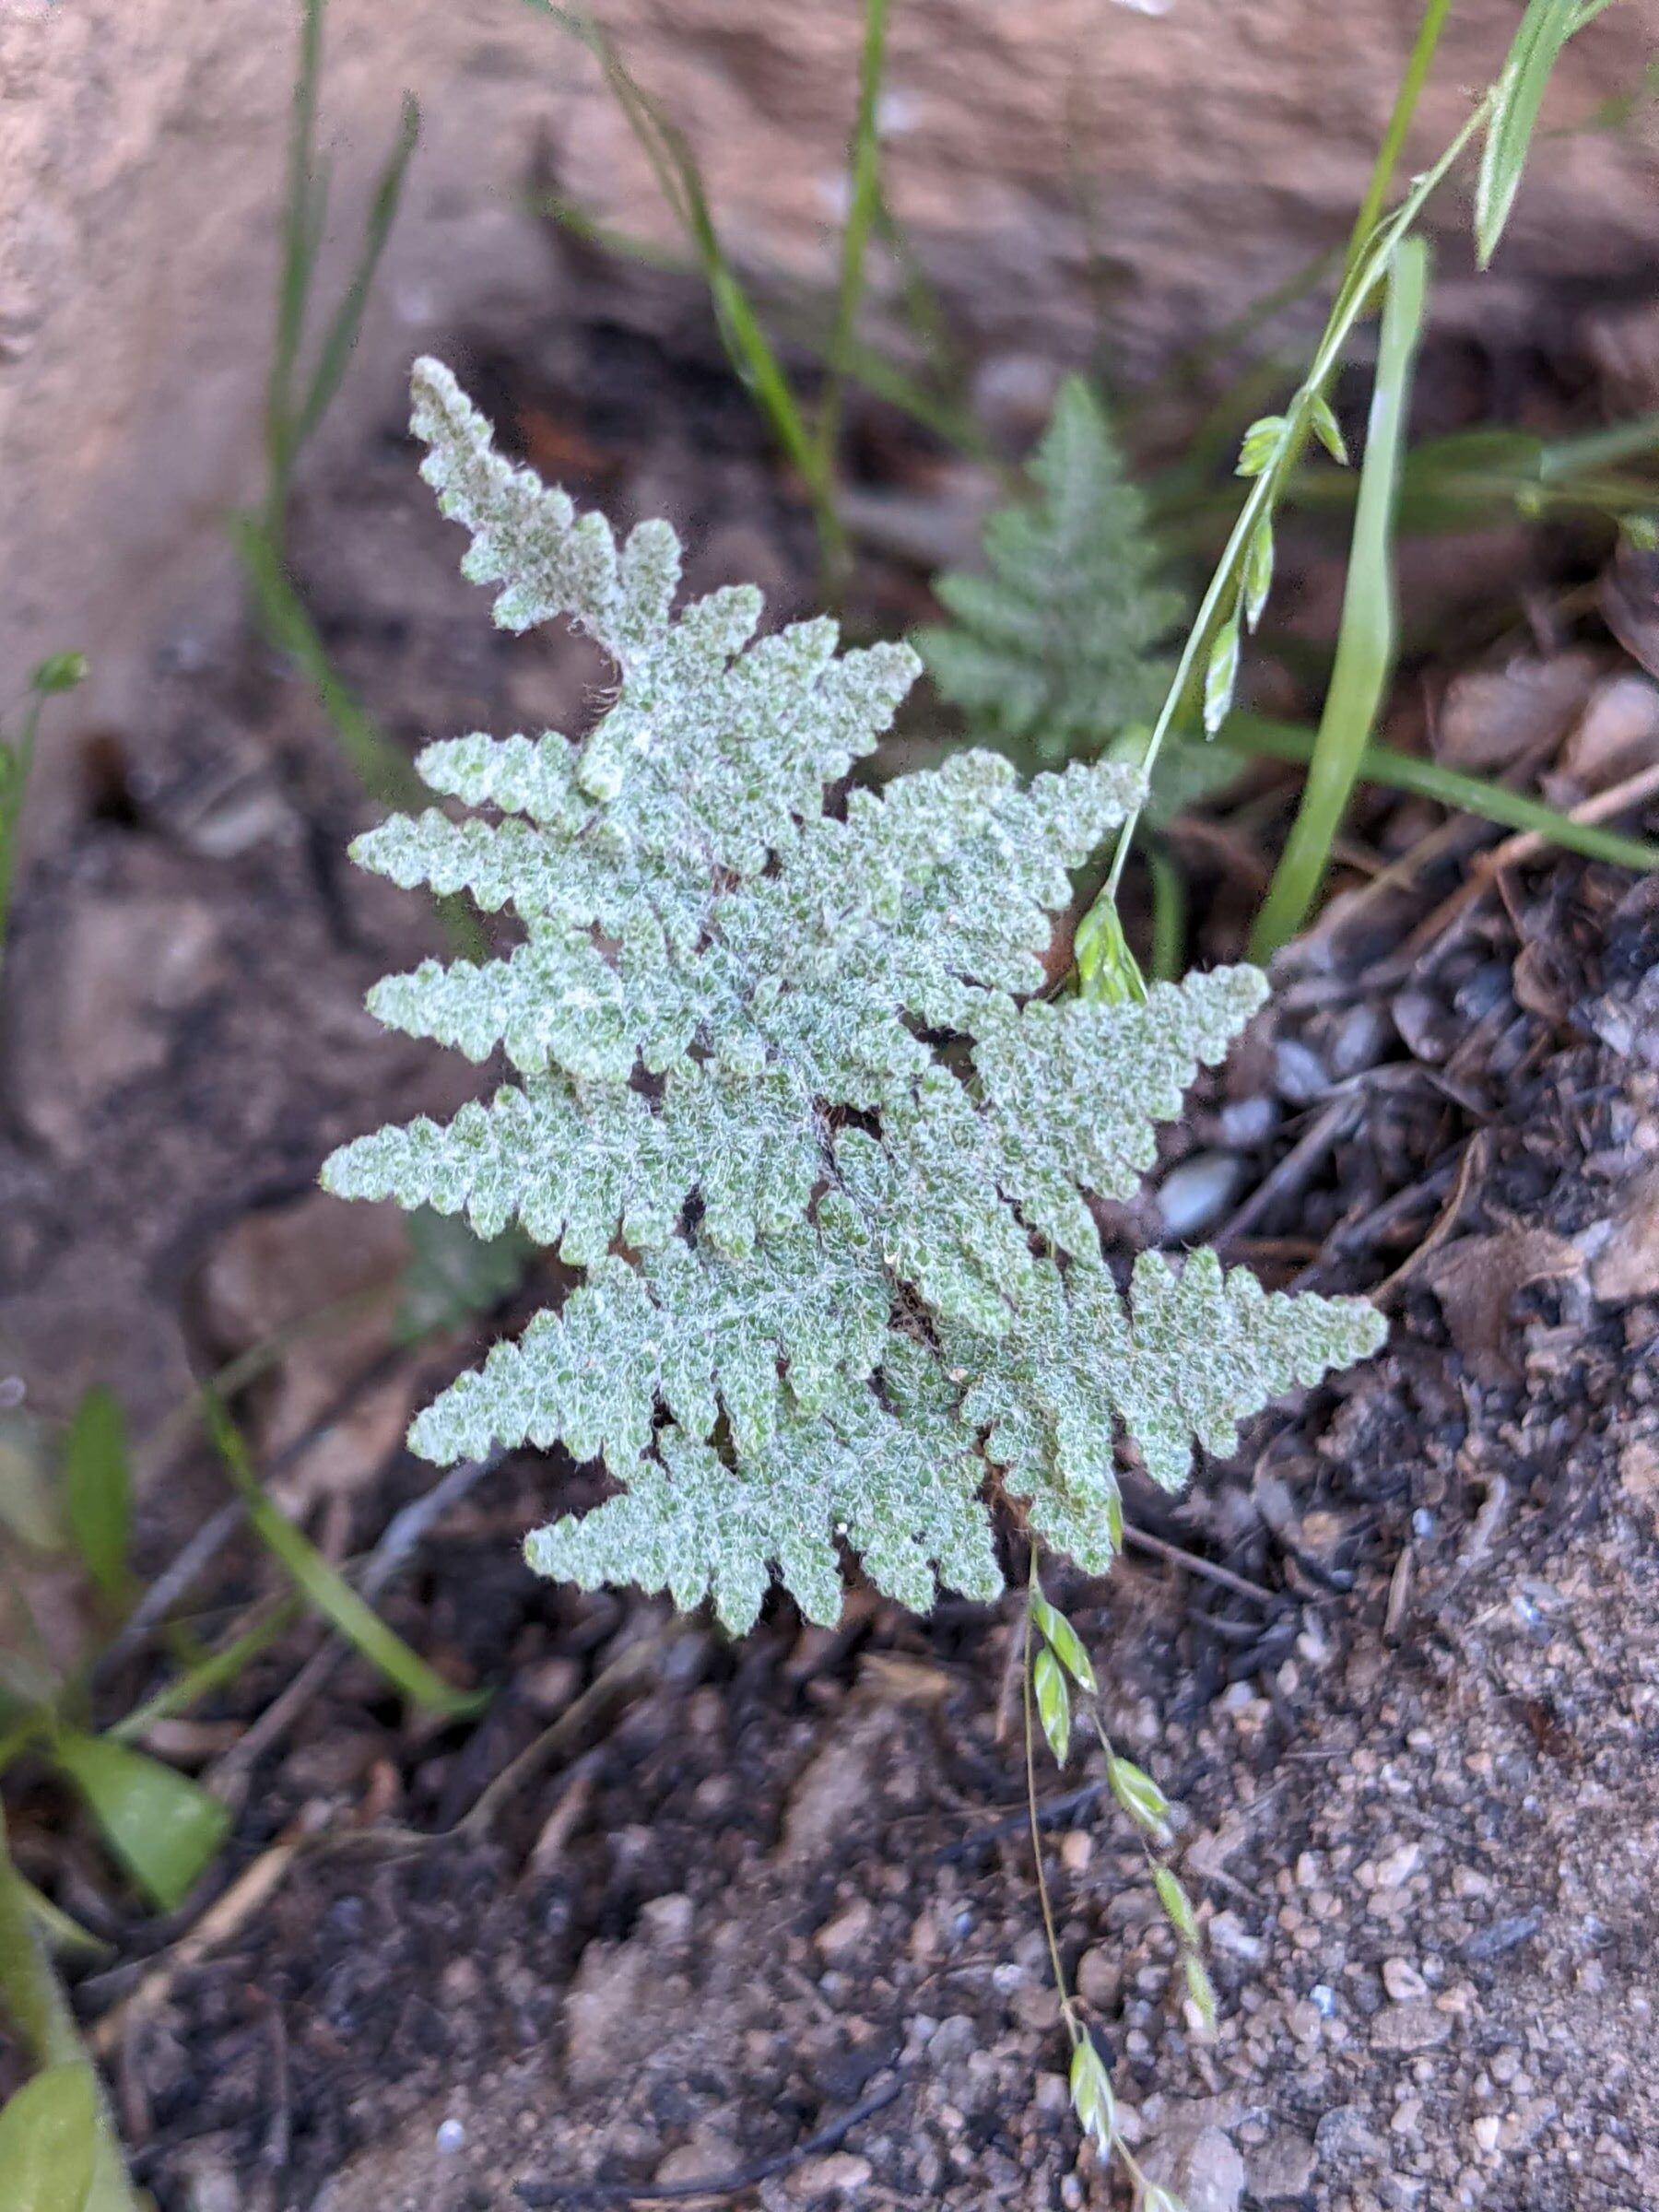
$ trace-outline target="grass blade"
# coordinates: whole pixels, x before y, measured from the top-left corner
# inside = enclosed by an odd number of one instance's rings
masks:
[[[1533,833],[1552,844],[1593,859],[1641,873],[1659,870],[1659,843],[1635,839],[1575,820],[1544,802],[1502,785],[1382,745],[1367,745],[1359,758],[1359,780],[1430,799],[1452,810],[1465,812],[1515,830]],[[1318,739],[1313,730],[1241,712],[1234,716],[1220,744],[1244,757],[1256,756],[1300,763],[1311,762]]]
[[[1498,100],[1484,138],[1476,194],[1476,229],[1478,266],[1488,266],[1512,212],[1549,76],[1563,46],[1599,9],[1585,10],[1579,0],[1531,0],[1509,52],[1499,84]]]
[[[47,699],[75,688],[86,677],[88,666],[83,654],[65,653],[50,656],[36,668],[31,679],[20,735],[9,744],[0,737],[0,961],[3,961],[11,896],[20,841],[21,808],[31,768],[41,717]]]
[[[304,402],[291,426],[287,458],[289,470],[333,401],[357,342],[372,285],[399,206],[408,167],[419,138],[420,109],[412,95],[405,94],[398,131],[391,152],[378,180],[357,267],[325,335]]]
[[[138,1743],[156,1723],[189,1710],[218,1687],[237,1679],[248,1665],[291,1626],[302,1610],[300,1601],[291,1595],[275,1606],[265,1618],[216,1652],[211,1652],[175,1680],[111,1725],[105,1733],[111,1739],[123,1743]]]
[[[309,294],[326,204],[326,183],[315,174],[315,135],[325,0],[304,0],[299,54],[292,100],[275,336],[266,389],[265,434],[267,473],[267,520],[278,530],[286,509],[292,458],[293,390]]]
[[[70,1537],[93,1581],[108,1597],[123,1598],[129,1584],[128,1561],[132,1520],[133,1486],[124,1419],[119,1402],[105,1386],[94,1384],[82,1394],[72,1418],[65,1447],[65,1509]]]
[[[1420,240],[1406,239],[1396,249],[1388,277],[1376,377],[1364,454],[1335,662],[1302,799],[1288,841],[1253,932],[1250,957],[1263,964],[1300,928],[1315,899],[1394,663],[1398,631],[1393,531],[1413,370],[1428,296],[1428,249]]]
[[[842,236],[840,276],[827,379],[821,397],[818,429],[818,463],[826,473],[832,473],[839,441],[847,350],[854,334],[864,289],[867,253],[880,208],[879,152],[877,112],[886,53],[888,0],[865,0],[856,115],[850,148],[850,200]]]
[[[217,1397],[206,1405],[211,1433],[232,1483],[244,1500],[254,1530],[315,1609],[398,1689],[429,1711],[457,1717],[477,1712],[488,1700],[488,1692],[459,1690],[444,1680],[385,1623],[266,1496],[253,1471],[245,1444]]]
[[[266,631],[278,650],[288,654],[311,685],[367,795],[387,808],[420,812],[431,797],[412,764],[388,740],[336,672],[310,614],[286,571],[278,547],[266,524],[250,513],[232,518],[231,535]],[[477,919],[459,898],[448,896],[434,900],[453,948],[461,958],[477,962],[488,957],[489,942]]]

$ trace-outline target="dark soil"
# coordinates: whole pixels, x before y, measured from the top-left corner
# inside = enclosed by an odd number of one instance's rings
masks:
[[[1110,1727],[1183,1807],[1175,1859],[1201,1909],[1222,2016],[1215,2042],[1198,2037],[1140,1850],[1102,1793],[1098,1756],[1040,1778],[1063,1953],[1113,2068],[1128,2136],[1197,2212],[1270,2205],[1629,2212],[1659,2201],[1650,1870],[1659,1855],[1659,900],[1616,871],[1532,856],[1480,888],[1468,863],[1484,832],[1441,839],[1394,889],[1359,888],[1430,828],[1420,810],[1371,799],[1354,818],[1347,896],[1290,964],[1272,1010],[1166,1150],[1206,1234],[1275,1282],[1375,1290],[1395,1324],[1381,1359],[1268,1418],[1182,1502],[1132,1491],[1141,1537],[1109,1583],[1053,1583],[1097,1655]],[[1006,1615],[953,1604],[919,1624],[854,1591],[839,1632],[806,1631],[782,1602],[741,1645],[648,1603],[534,1584],[514,1539],[591,1477],[525,1455],[489,1470],[432,1525],[381,1606],[453,1679],[497,1686],[480,1722],[414,1718],[359,1660],[314,1664],[321,1630],[301,1626],[155,1748],[212,1779],[237,1809],[234,1840],[207,1892],[171,1924],[142,1919],[44,1775],[18,1770],[12,1838],[26,1868],[117,1950],[76,2000],[108,2059],[135,2171],[164,2212],[473,2212],[529,2202],[1075,2207],[1124,2201],[1077,2137],[1031,1872]],[[366,806],[297,681],[251,640],[223,657],[175,641],[175,719],[158,738],[79,731],[87,804],[77,836],[30,868],[8,959],[0,1211],[0,1364],[49,1415],[101,1375],[151,1441],[140,1566],[159,1575],[226,1495],[206,1451],[159,1426],[201,1373],[398,1264],[401,1226],[312,1194],[317,1162],[344,1135],[472,1094],[477,1073],[369,1023],[362,990],[440,944],[431,916],[343,862]],[[616,512],[694,520],[693,587],[758,575],[786,613],[808,597],[812,533],[728,380],[668,339],[618,324],[462,368],[544,469]],[[571,724],[602,671],[578,644],[499,638],[394,427],[299,524],[295,558],[342,666],[399,743],[439,730]],[[535,1276],[493,1316],[400,1352],[382,1304],[296,1346],[238,1402],[269,1478],[335,1557],[368,1551],[430,1480],[398,1447],[409,1406],[550,1288]],[[885,544],[861,572],[852,619],[891,631],[925,603],[893,524],[963,535],[960,475],[875,416],[861,441]],[[1257,860],[1238,818],[1189,849],[1205,957],[1234,952]],[[222,1630],[276,1584],[265,1558],[229,1527],[189,1592],[199,1628]],[[1593,634],[1539,764],[1621,664]],[[98,1712],[111,1719],[162,1677],[141,1652],[102,1670]],[[1124,1244],[1180,1241],[1153,1195],[1122,1214]],[[1263,781],[1247,821],[1282,818],[1282,786]]]

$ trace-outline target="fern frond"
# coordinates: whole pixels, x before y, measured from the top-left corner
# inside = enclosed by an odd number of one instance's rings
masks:
[[[940,1582],[980,1596],[999,1586],[988,1503],[1001,1484],[1049,1537],[1096,1565],[1111,1552],[1117,1443],[1129,1435],[1160,1481],[1183,1477],[1194,1439],[1225,1450],[1235,1421],[1275,1392],[1375,1344],[1381,1323],[1354,1301],[1270,1300],[1205,1256],[1139,1270],[1129,1304],[1112,1283],[1089,1198],[1130,1193],[1198,1066],[1218,1062],[1265,992],[1254,970],[1220,970],[1124,1007],[1046,999],[1043,957],[1076,870],[1140,795],[1136,771],[1104,760],[1020,782],[1007,759],[973,751],[825,811],[825,792],[875,745],[916,667],[905,647],[840,653],[832,624],[802,623],[754,642],[759,596],[729,591],[671,613],[678,549],[661,525],[641,525],[618,554],[607,529],[502,460],[445,370],[420,364],[415,423],[434,447],[425,473],[476,535],[467,572],[505,585],[497,616],[511,626],[562,615],[601,640],[619,667],[619,696],[583,739],[472,736],[427,747],[418,767],[434,791],[491,814],[455,822],[436,809],[373,830],[352,848],[364,866],[515,912],[524,942],[484,966],[427,964],[371,994],[380,1019],[485,1059],[500,1046],[521,1077],[441,1125],[425,1117],[344,1146],[324,1169],[329,1189],[466,1217],[484,1237],[514,1223],[586,1273],[582,1283],[418,1418],[411,1447],[441,1462],[525,1441],[603,1461],[621,1493],[530,1538],[532,1563],[586,1583],[638,1580],[747,1627],[775,1571],[815,1619],[836,1617],[844,1543],[883,1589],[920,1609]]]
[[[963,712],[974,737],[1003,744],[1044,763],[1098,754],[1126,728],[1152,718],[1169,677],[1159,653],[1182,615],[1180,595],[1156,582],[1146,501],[1126,476],[1108,419],[1085,382],[1074,376],[1064,384],[1030,469],[1035,497],[993,514],[983,533],[987,573],[949,573],[935,581],[935,594],[954,621],[920,629],[914,641],[939,692]]]

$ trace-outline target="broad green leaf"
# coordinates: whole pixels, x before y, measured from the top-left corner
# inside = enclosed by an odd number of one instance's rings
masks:
[[[84,1798],[110,1850],[146,1897],[164,1912],[177,1909],[218,1853],[229,1828],[229,1814],[222,1804],[196,1783],[159,1760],[107,1737],[65,1731],[53,1739],[51,1757]]]
[[[92,1579],[106,1594],[118,1597],[127,1585],[132,1515],[132,1481],[124,1418],[118,1401],[108,1388],[96,1383],[84,1393],[72,1418],[65,1447],[64,1471],[65,1511],[71,1537]]]
[[[401,1691],[429,1711],[455,1716],[476,1713],[488,1700],[488,1692],[463,1692],[445,1681],[398,1636],[320,1554],[306,1536],[268,1499],[254,1475],[242,1441],[217,1399],[209,1396],[206,1406],[214,1438],[230,1478],[244,1500],[253,1529],[313,1606]]]
[[[90,2067],[82,2062],[51,2066],[32,2077],[0,2110],[0,2204],[6,2212],[87,2212],[98,2155],[98,2093]]]

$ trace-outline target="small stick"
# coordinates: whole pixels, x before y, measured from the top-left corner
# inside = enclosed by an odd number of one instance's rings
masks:
[[[1124,1543],[1155,1554],[1194,1574],[1271,1608],[1278,1608],[1284,1596],[1126,1523],[1124,1528]]]
[[[689,2183],[632,2185],[588,2183],[519,2183],[513,2194],[527,2206],[545,2207],[567,2204],[617,2205],[692,2201],[744,2194],[813,2157],[838,2147],[852,2129],[895,2102],[905,2084],[897,2075],[818,2132],[787,2150],[719,2178]]]

